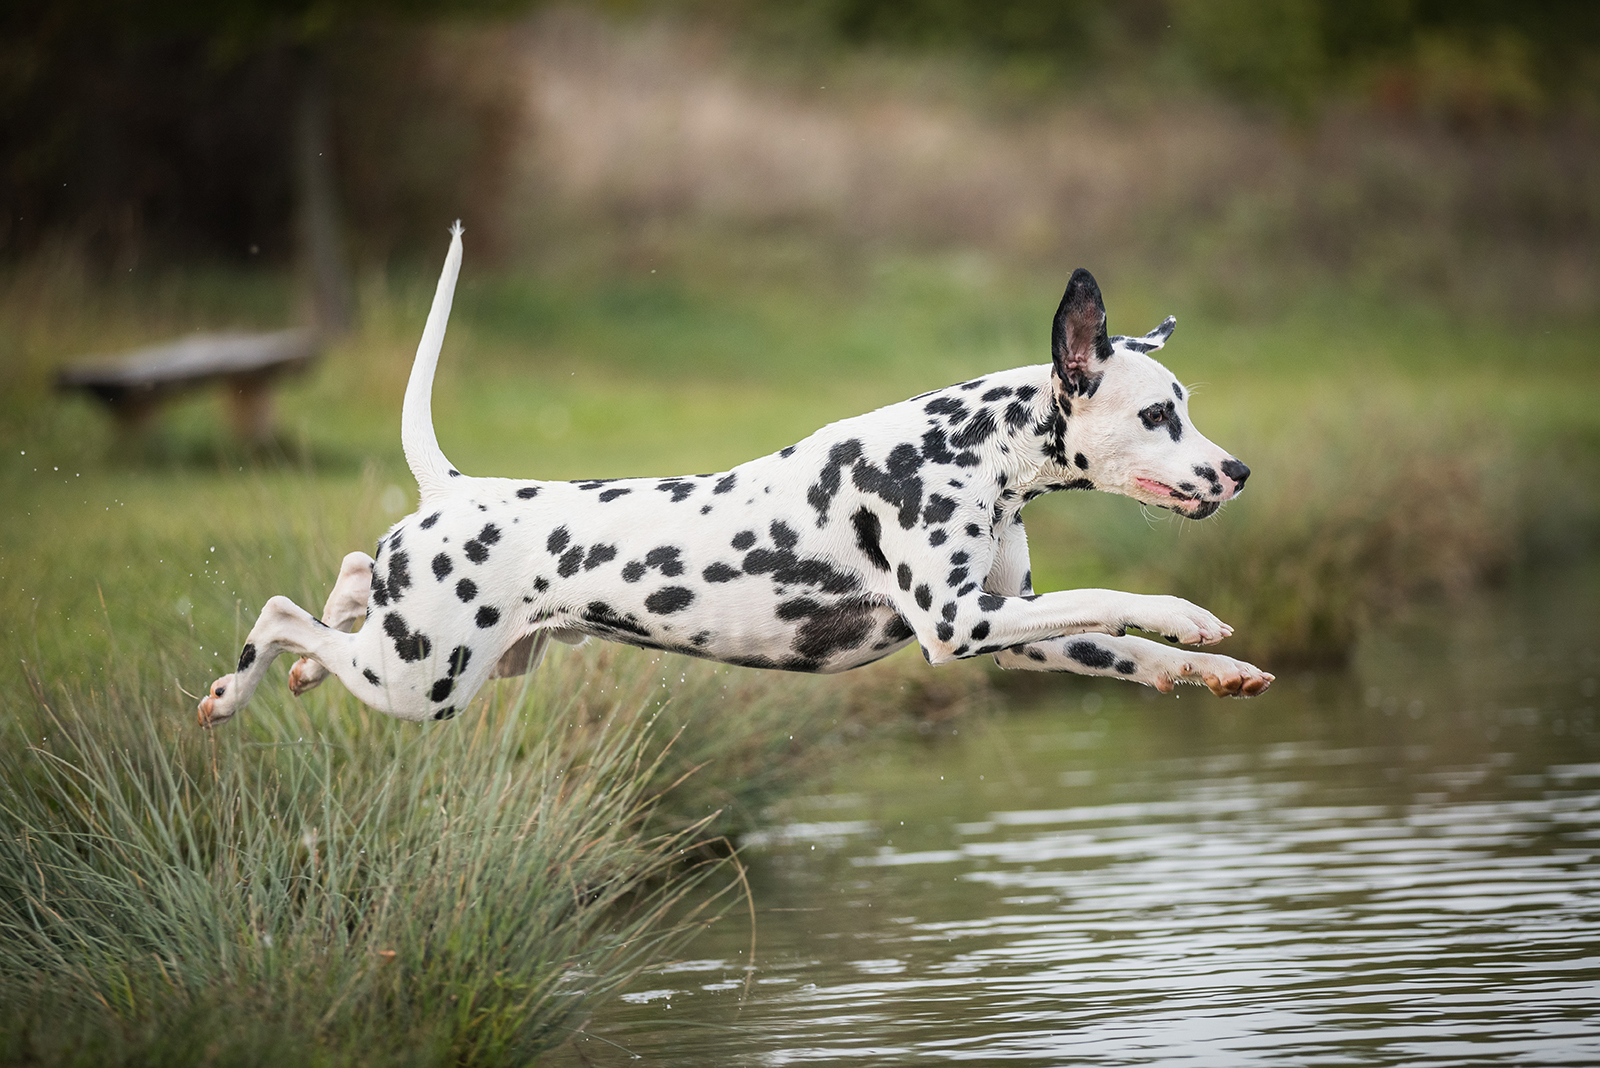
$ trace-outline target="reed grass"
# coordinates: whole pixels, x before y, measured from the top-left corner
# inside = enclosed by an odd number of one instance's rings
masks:
[[[236,731],[203,733],[174,718],[160,687],[136,685],[91,699],[42,695],[34,713],[11,721],[0,760],[0,1013],[0,1056],[10,1063],[516,1063],[567,1038],[607,996],[732,901],[736,874],[725,855],[706,852],[708,818],[652,824],[672,735],[636,678],[600,699],[590,690],[503,686],[454,729],[400,729],[339,693],[324,697],[315,733],[285,706],[259,700]]]

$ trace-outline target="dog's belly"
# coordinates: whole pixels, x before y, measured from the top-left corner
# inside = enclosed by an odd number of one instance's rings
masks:
[[[875,661],[903,647],[913,635],[909,626],[892,607],[854,598],[819,599],[800,595],[768,606],[766,613],[756,613],[748,603],[712,595],[689,607],[671,621],[658,619],[649,607],[609,602],[591,602],[576,619],[562,620],[562,626],[604,639],[646,648],[666,650],[742,666],[822,673],[843,671]]]

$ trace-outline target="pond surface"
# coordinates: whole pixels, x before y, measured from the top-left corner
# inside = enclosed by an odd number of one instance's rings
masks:
[[[1226,703],[1189,688],[1180,699],[1145,697],[1132,687],[1064,679],[1032,708],[900,749],[848,771],[835,794],[800,799],[746,849],[757,915],[755,969],[747,976],[750,922],[732,913],[689,947],[694,957],[655,971],[557,1058],[557,1063],[703,1065],[973,1063],[1243,1065],[1600,1064],[1600,700],[1600,583],[1591,572],[1555,586],[1509,592],[1393,629],[1365,647],[1351,672],[1282,678],[1264,699]]]

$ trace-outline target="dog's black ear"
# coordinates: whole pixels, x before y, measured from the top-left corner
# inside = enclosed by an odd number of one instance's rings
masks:
[[[1098,385],[1102,372],[1097,364],[1111,357],[1113,349],[1107,334],[1105,309],[1099,288],[1091,273],[1079,267],[1071,276],[1055,316],[1052,333],[1052,354],[1055,373],[1067,395],[1092,395]]]

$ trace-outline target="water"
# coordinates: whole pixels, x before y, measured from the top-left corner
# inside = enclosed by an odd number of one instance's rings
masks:
[[[1599,585],[1592,574],[1554,587],[1503,594],[1392,630],[1366,647],[1350,673],[1282,678],[1266,699],[1240,704],[1189,691],[1180,700],[1143,698],[1130,687],[1068,681],[1029,711],[880,756],[842,775],[837,792],[793,803],[746,850],[757,918],[754,970],[748,973],[750,921],[731,915],[694,942],[689,958],[653,972],[556,1062],[738,1065],[930,1063],[1247,1065],[1600,1064],[1600,726],[1595,713],[1600,657]]]

